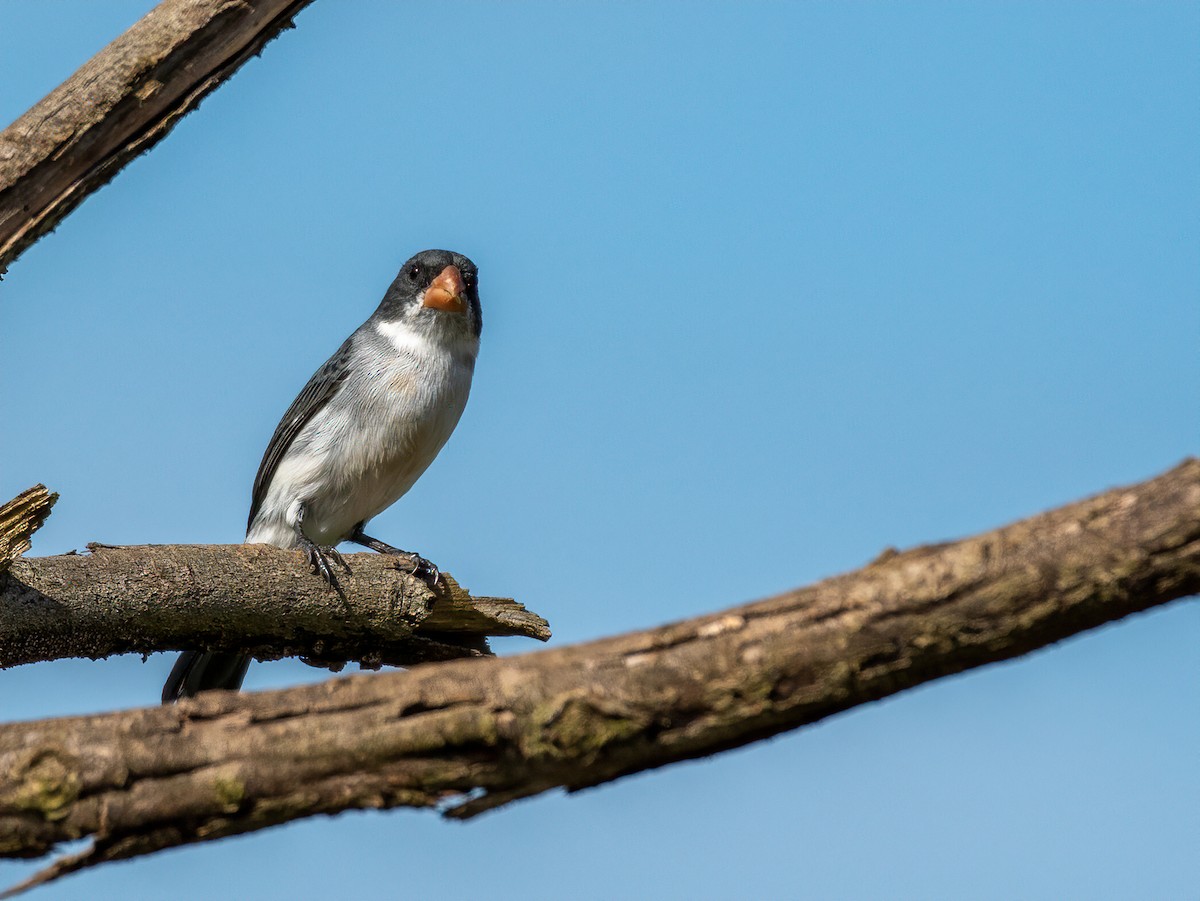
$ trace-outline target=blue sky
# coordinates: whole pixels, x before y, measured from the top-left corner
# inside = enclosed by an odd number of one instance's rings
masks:
[[[0,286],[0,332],[7,375],[0,397],[0,496],[42,481],[63,496],[33,548],[40,555],[104,543],[236,542],[241,539],[254,471],[279,416],[312,372],[372,310],[405,257],[426,246],[459,249],[479,264],[486,330],[471,403],[447,449],[412,492],[374,522],[379,538],[421,551],[479,593],[513,595],[551,620],[557,644],[644,627],[760,597],[861,565],[883,549],[967,535],[1167,468],[1197,449],[1200,313],[1200,8],[1193,4],[485,4],[314,3],[282,37],[17,262]],[[548,795],[462,826],[417,813],[345,814],[106,868],[40,892],[42,898],[380,895],[437,898],[1186,898],[1199,885],[1200,608],[1186,601],[1009,663],[936,683],[763,744],[569,797]],[[0,2],[0,120],[11,121],[137,18],[150,3]],[[153,704],[171,660],[165,656],[39,665],[0,672],[0,718],[7,720]],[[248,688],[278,687],[324,674],[289,662],[253,667]],[[33,865],[1,863],[0,883],[19,880]]]

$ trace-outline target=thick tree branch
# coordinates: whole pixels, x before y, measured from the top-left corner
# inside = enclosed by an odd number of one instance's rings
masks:
[[[263,660],[292,655],[335,668],[348,661],[400,665],[487,653],[486,636],[521,635],[546,640],[550,633],[546,622],[509,598],[473,598],[446,574],[433,591],[422,581],[396,569],[393,559],[373,554],[347,555],[353,574],[340,577],[341,595],[311,573],[301,554],[263,545],[94,547],[92,554],[18,559],[0,579],[0,667],[67,657],[90,657],[203,647],[243,651]]]
[[[353,677],[285,691],[243,695],[215,692],[176,706],[0,727],[0,855],[34,857],[69,839],[94,836],[92,849],[51,867],[48,877],[97,863],[258,829],[300,817],[355,808],[434,807],[459,819],[560,786],[572,791],[654,767],[743,745],[964,669],[1017,656],[1073,634],[1200,590],[1200,461],[1190,460],[1153,481],[1120,489],[967,540],[886,554],[865,568],[775,598],[673,625],[587,644],[516,657],[430,664],[408,672]]]
[[[177,122],[284,28],[290,27],[292,17],[312,0],[165,0],[0,134],[0,275],[23,250],[49,231],[91,193],[106,184],[126,163],[161,140]]]

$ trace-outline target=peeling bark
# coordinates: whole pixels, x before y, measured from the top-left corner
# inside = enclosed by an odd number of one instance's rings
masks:
[[[23,492],[12,500],[0,506],[0,577],[8,569],[10,562],[31,548],[30,537],[44,523],[59,495],[48,492],[44,485],[39,484]]]
[[[80,68],[76,73],[0,133],[0,274],[26,248],[54,227],[90,194],[104,185],[127,163],[166,136],[176,123],[283,29],[310,0],[165,0]]]
[[[1016,656],[1121,617],[1200,591],[1200,461],[1190,460],[1161,476],[958,542],[887,553],[864,568],[778,597],[652,630],[517,657],[431,664],[408,672],[351,677],[313,686],[250,695],[213,692],[177,706],[0,726],[0,856],[38,856],[71,839],[93,836],[91,849],[52,865],[37,882],[101,862],[264,828],[299,817],[359,808],[432,807],[460,820],[551,788],[581,789],[647,769],[740,746],[968,668]]]

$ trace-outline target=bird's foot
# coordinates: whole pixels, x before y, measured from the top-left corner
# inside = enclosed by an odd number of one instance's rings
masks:
[[[331,560],[342,568],[348,576],[352,574],[352,570],[341,554],[332,546],[324,546],[318,545],[306,538],[301,538],[301,547],[312,569],[313,573],[321,575],[329,585],[340,592],[341,588],[335,573],[330,563]]]
[[[295,525],[295,533],[299,546],[304,552],[314,574],[320,574],[329,585],[344,597],[341,587],[329,561],[332,560],[340,566],[348,576],[352,574],[351,568],[334,546],[325,546],[317,544],[307,537],[303,530],[303,522],[308,509],[303,503],[298,507]]]
[[[405,559],[410,567],[409,574],[416,576],[424,581],[430,588],[434,588],[440,576],[439,568],[430,561],[418,554],[397,548],[379,540],[366,535],[359,526],[350,537],[350,541],[385,555],[397,557]]]
[[[435,587],[440,577],[440,570],[435,564],[418,554],[410,552],[400,552],[399,556],[405,557],[411,567],[409,573],[423,580],[431,588]]]

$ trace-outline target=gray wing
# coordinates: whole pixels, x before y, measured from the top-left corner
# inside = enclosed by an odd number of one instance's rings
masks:
[[[303,427],[335,395],[351,372],[350,362],[352,345],[356,336],[352,335],[341,346],[314,374],[283,416],[269,443],[259,467],[253,487],[252,500],[247,526],[249,530],[264,499],[271,481],[281,460]]]

